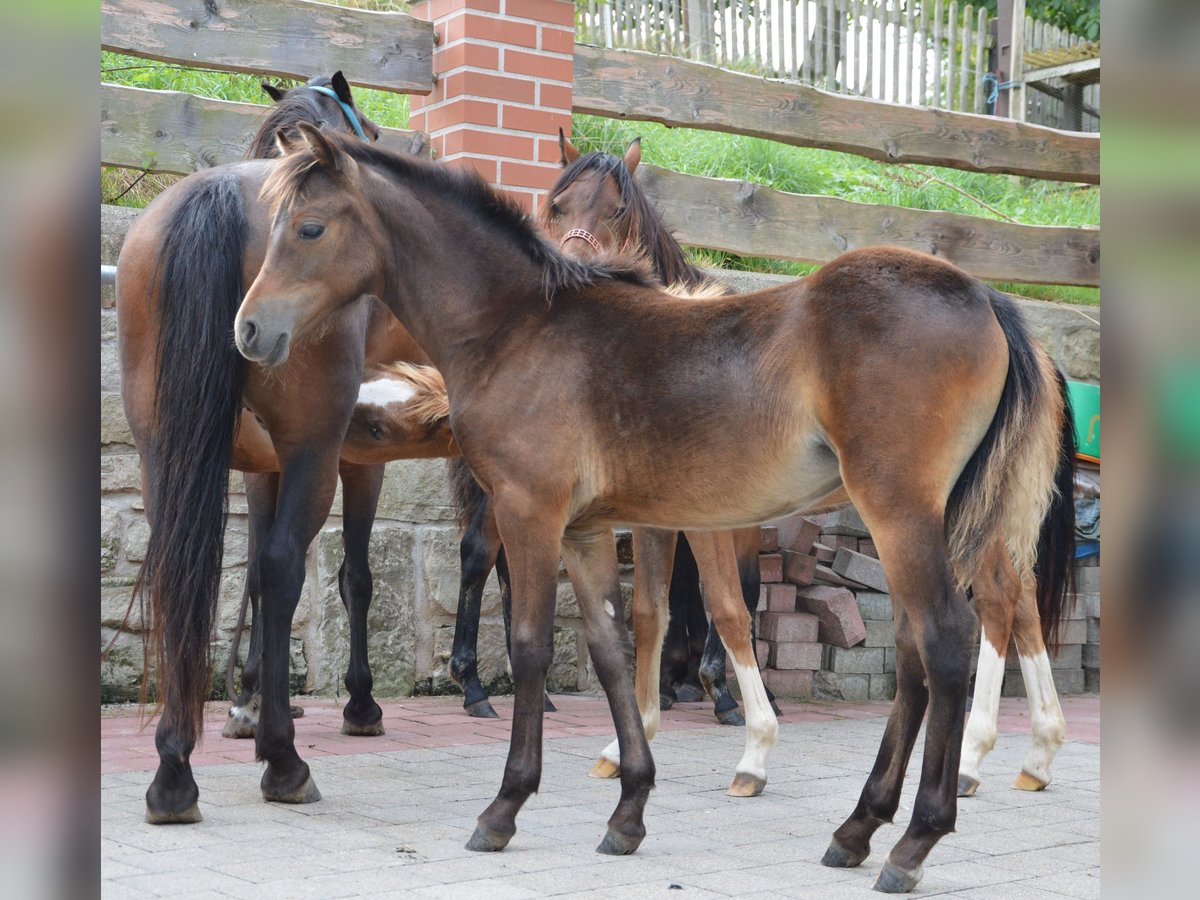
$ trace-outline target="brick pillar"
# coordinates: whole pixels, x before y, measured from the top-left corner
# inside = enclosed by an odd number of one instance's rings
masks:
[[[435,157],[449,164],[470,165],[492,184],[503,189],[531,212],[559,171],[558,128],[570,135],[572,98],[574,34],[574,4],[568,0],[424,0],[413,5],[413,15],[433,21],[438,38],[432,63],[438,82],[429,96],[412,96],[410,128],[428,132]]]

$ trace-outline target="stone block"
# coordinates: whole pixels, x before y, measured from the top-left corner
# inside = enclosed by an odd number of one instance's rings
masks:
[[[1059,647],[1057,653],[1050,653],[1051,669],[1070,669],[1082,667],[1082,644],[1067,644]]]
[[[1078,594],[1100,594],[1101,588],[1100,566],[1075,567],[1075,588]]]
[[[1084,692],[1086,683],[1084,670],[1080,667],[1071,669],[1054,669],[1052,675],[1058,695],[1070,695]],[[1006,674],[1002,690],[1002,697],[1026,697],[1026,692],[1024,683],[1019,673],[1014,672]]]
[[[863,645],[867,647],[879,647],[886,648],[895,646],[895,633],[893,621],[875,620],[864,620],[867,634]]]
[[[150,533],[149,523],[141,516],[129,522],[125,534],[125,546],[126,558],[131,562],[139,563],[144,561]]]
[[[767,669],[762,672],[763,682],[777,698],[790,699],[805,699],[814,696],[814,677],[821,673],[815,673],[811,670],[796,669],[790,670]]]
[[[118,510],[113,507],[101,505],[100,510],[100,572],[105,573],[111,571],[115,566],[120,551],[122,527],[122,520]]]
[[[759,637],[772,642],[814,642],[818,640],[819,625],[817,616],[804,612],[768,612],[763,614],[760,619]]]
[[[871,590],[868,586],[840,575],[828,566],[818,564],[814,577],[814,583],[823,584],[846,588],[852,591]]]
[[[580,646],[580,634],[574,628],[556,625],[554,629],[554,656],[547,675],[547,689],[551,691],[562,691],[573,692],[581,689],[579,668]]]
[[[784,550],[781,555],[783,560],[783,577],[786,581],[799,585],[808,585],[812,583],[816,571],[817,561],[815,557],[806,554],[788,550]]]
[[[830,546],[834,549],[836,559],[836,552],[842,549],[846,549],[857,552],[859,540],[857,536],[822,533],[822,541]]]
[[[764,554],[759,556],[760,578],[761,583],[779,583],[783,581],[783,559],[780,553]]]
[[[794,533],[789,535],[785,544],[780,544],[786,549],[801,554],[809,554],[814,544],[821,533],[822,529],[821,525],[810,519],[799,517]]]
[[[830,564],[836,556],[836,549],[819,542],[814,544],[810,553],[817,558],[819,564],[826,565]]]
[[[100,456],[100,479],[101,493],[111,493],[127,491],[140,491],[141,487],[140,463],[137,453],[107,453]]]
[[[822,530],[825,534],[849,536],[857,538],[869,538],[870,534],[857,510],[852,506],[848,506],[824,515],[822,525]]]
[[[1078,593],[1076,603],[1077,607],[1083,609],[1085,618],[1100,618],[1100,593]]]
[[[759,639],[755,641],[755,651],[757,664],[760,670],[765,669],[769,664],[770,655],[772,644],[768,641]],[[727,671],[732,668],[731,663],[732,659],[727,654]]]
[[[136,702],[139,698],[141,689],[144,663],[144,649],[140,636],[125,634],[117,636],[114,630],[101,627],[100,642],[101,657],[100,664],[100,703]],[[110,649],[109,645],[115,635],[117,639]],[[102,653],[108,647],[107,655]]]
[[[413,693],[416,681],[417,629],[413,562],[415,538],[411,529],[385,526],[377,522],[371,538],[369,558],[374,578],[374,597],[368,616],[368,656],[374,678],[374,692],[380,696],[407,696]],[[341,528],[328,528],[319,533],[317,540],[317,593],[311,631],[315,644],[310,653],[315,691],[338,694],[348,662],[349,648],[349,625],[339,594],[337,579],[342,555]],[[432,631],[432,622],[426,618],[420,624],[426,635]],[[441,607],[431,603],[431,607],[441,612]]]
[[[894,700],[896,692],[896,676],[892,674],[873,674],[869,676],[869,700]]]
[[[760,586],[760,596],[765,602],[765,611],[772,613],[796,613],[796,585],[787,583],[778,584],[764,584]]]
[[[449,615],[455,615],[458,607],[462,573],[459,537],[455,527],[434,525],[418,528],[415,533],[415,555],[421,570],[425,597],[441,611]],[[497,579],[494,574],[489,574],[484,590],[481,614],[486,617],[500,614],[500,594]]]
[[[378,519],[419,524],[441,522],[453,525],[455,516],[450,493],[445,460],[439,459],[417,460],[399,460],[388,463],[377,512]],[[334,500],[333,513],[341,515],[341,495],[340,488]]]
[[[839,674],[884,674],[884,648],[851,647],[847,648],[826,645],[822,669]]]
[[[100,445],[106,445],[115,444],[133,446],[133,438],[123,408],[120,394],[113,392],[102,392],[100,396]]]
[[[858,551],[864,555],[878,560],[878,552],[874,541],[869,539],[861,539],[859,542]]]
[[[821,668],[823,645],[815,641],[809,642],[786,642],[774,643],[770,645],[769,665],[774,669],[787,670],[801,669],[816,670]]]
[[[487,690],[498,684],[508,689],[510,676],[503,623],[499,621],[481,621],[477,641],[477,663],[481,682]],[[435,687],[451,691],[450,662],[453,649],[454,625],[447,623],[435,626],[433,630],[433,668],[431,674]]]
[[[1092,668],[1084,667],[1085,685],[1084,692],[1093,693],[1100,693],[1100,668]]]
[[[826,671],[812,672],[812,696],[817,699],[841,700],[855,702],[867,701],[870,696],[870,680],[867,674],[842,674]]]
[[[855,596],[857,606],[864,621],[871,620],[893,622],[894,616],[893,606],[889,594],[871,591],[858,591]]]
[[[135,578],[131,576],[107,576],[100,579],[100,625],[133,633],[139,632],[144,628],[140,610],[140,604],[136,603],[131,604],[132,594]]]
[[[121,369],[117,345],[115,340],[101,342],[100,353],[100,390],[105,391],[119,393],[121,386]],[[106,314],[116,314],[112,311],[105,311]]]
[[[760,553],[773,553],[779,550],[779,531],[777,526],[769,525],[764,525],[760,527]]]
[[[800,590],[797,595],[797,609],[815,615],[820,622],[818,638],[821,642],[839,647],[850,647],[862,641],[866,636],[866,630],[852,593],[844,588],[814,585]]]
[[[1059,642],[1064,645],[1082,644],[1087,642],[1087,624],[1085,620],[1069,619],[1060,623]]]
[[[1086,633],[1086,642],[1090,644],[1097,644],[1101,642],[1100,633],[1101,631],[1099,618],[1088,618],[1086,624],[1087,624]]]
[[[831,567],[835,572],[851,580],[858,582],[881,592],[890,593],[883,567],[878,560],[842,547],[838,552]]]
[[[894,647],[884,648],[884,673],[896,673],[896,651]]]
[[[1100,644],[1087,644],[1082,647],[1081,656],[1081,663],[1084,668],[1100,668],[1101,662]]]

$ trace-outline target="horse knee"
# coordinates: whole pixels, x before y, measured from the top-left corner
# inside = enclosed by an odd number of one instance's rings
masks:
[[[549,641],[514,632],[512,637],[510,662],[514,680],[519,681],[527,677],[539,677],[544,678],[552,661],[553,653],[553,643]]]
[[[460,558],[463,582],[472,583],[485,580],[490,573],[493,566],[493,557],[489,543],[482,534],[469,531],[463,538],[460,544]]]

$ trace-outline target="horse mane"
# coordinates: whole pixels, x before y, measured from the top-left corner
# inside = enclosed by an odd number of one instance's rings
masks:
[[[287,91],[281,99],[270,107],[270,111],[252,140],[243,159],[272,159],[280,156],[275,137],[277,132],[282,130],[287,138],[296,139],[300,137],[297,125],[301,122],[316,123],[322,121],[322,111],[318,93],[297,87]],[[307,85],[330,87],[331,82],[330,76],[318,76],[308,80]]]
[[[548,194],[551,199],[587,172],[598,172],[602,178],[611,175],[617,184],[623,209],[616,221],[626,226],[626,234],[640,236],[641,250],[650,260],[658,280],[667,285],[680,284],[696,288],[713,280],[688,260],[682,248],[632,174],[622,158],[605,152],[589,152],[578,157],[565,168]]]
[[[413,399],[404,405],[406,410],[423,425],[434,425],[449,417],[450,410],[448,398],[443,377],[437,368],[405,362],[377,365],[372,368],[387,375],[400,378],[410,383],[418,391]]]
[[[441,202],[454,204],[515,243],[518,250],[542,270],[544,292],[548,300],[559,292],[582,289],[601,281],[617,281],[645,287],[660,287],[650,268],[637,255],[621,254],[589,262],[567,256],[543,236],[531,218],[510,198],[495,189],[472,169],[445,166],[408,154],[403,154],[336,132],[328,132],[324,137],[357,162],[375,169],[412,190],[435,194]],[[282,158],[265,181],[259,198],[270,203],[274,211],[293,205],[301,197],[308,180],[320,163],[305,141],[300,141],[296,149]]]

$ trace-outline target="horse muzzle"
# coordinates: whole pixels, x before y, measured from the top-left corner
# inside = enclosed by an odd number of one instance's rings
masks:
[[[288,358],[291,342],[291,331],[271,327],[253,317],[240,318],[235,323],[235,342],[240,353],[248,360],[267,367],[279,366]]]

